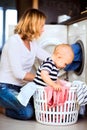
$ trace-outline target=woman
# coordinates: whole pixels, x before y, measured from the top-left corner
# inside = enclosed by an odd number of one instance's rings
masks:
[[[39,47],[35,40],[41,35],[44,30],[44,28],[46,17],[43,12],[40,11],[36,9],[27,9],[19,21],[14,31],[14,35],[9,38],[7,42],[6,42],[2,51],[1,59],[0,64],[0,106],[4,108],[2,109],[6,116],[17,119],[24,120],[30,119],[33,115],[34,114],[34,110],[32,104],[30,103],[25,107],[20,104],[16,97],[16,93],[20,91],[21,87],[22,87],[29,82],[33,80],[35,76],[31,71],[33,65],[36,57],[42,60],[43,60],[50,55],[49,54]]]

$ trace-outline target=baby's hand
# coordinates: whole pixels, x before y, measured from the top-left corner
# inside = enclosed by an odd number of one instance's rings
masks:
[[[53,85],[54,90],[61,91],[61,85],[59,83],[55,83],[54,87]]]

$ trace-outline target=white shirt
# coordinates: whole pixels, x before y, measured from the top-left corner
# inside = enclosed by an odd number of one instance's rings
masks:
[[[35,59],[35,57],[39,58],[39,59],[43,60],[49,56],[49,54],[44,50],[39,47],[37,42],[34,41],[30,43],[31,50],[29,51],[25,46],[23,43],[23,42],[18,34],[16,34],[12,36],[5,44],[2,52],[0,64],[0,82],[3,83],[7,83],[16,85],[21,86],[25,85],[27,82],[23,80],[27,72],[30,72],[34,63]]]

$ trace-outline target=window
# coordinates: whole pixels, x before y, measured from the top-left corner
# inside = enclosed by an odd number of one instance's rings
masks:
[[[6,14],[5,27],[6,27],[5,34],[5,39],[6,41],[9,37],[10,36],[14,33],[13,32],[14,28],[17,23],[17,11],[12,9],[8,9],[6,10]]]
[[[13,32],[14,28],[17,23],[17,10],[15,9],[6,9],[2,7],[0,7],[0,28],[1,26],[0,33],[0,50],[1,50],[5,42],[9,37],[10,36],[14,33]]]
[[[2,48],[3,38],[3,10],[0,6],[0,50]]]

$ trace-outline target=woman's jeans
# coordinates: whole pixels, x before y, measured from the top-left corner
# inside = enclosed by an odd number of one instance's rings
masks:
[[[26,107],[20,104],[21,103],[17,100],[16,95],[20,90],[21,87],[9,84],[1,83],[0,84],[0,106],[5,108],[6,110],[6,114],[5,112],[6,116],[17,119],[24,120],[31,119],[29,118],[33,117],[34,113],[33,105],[32,105],[29,103]]]

